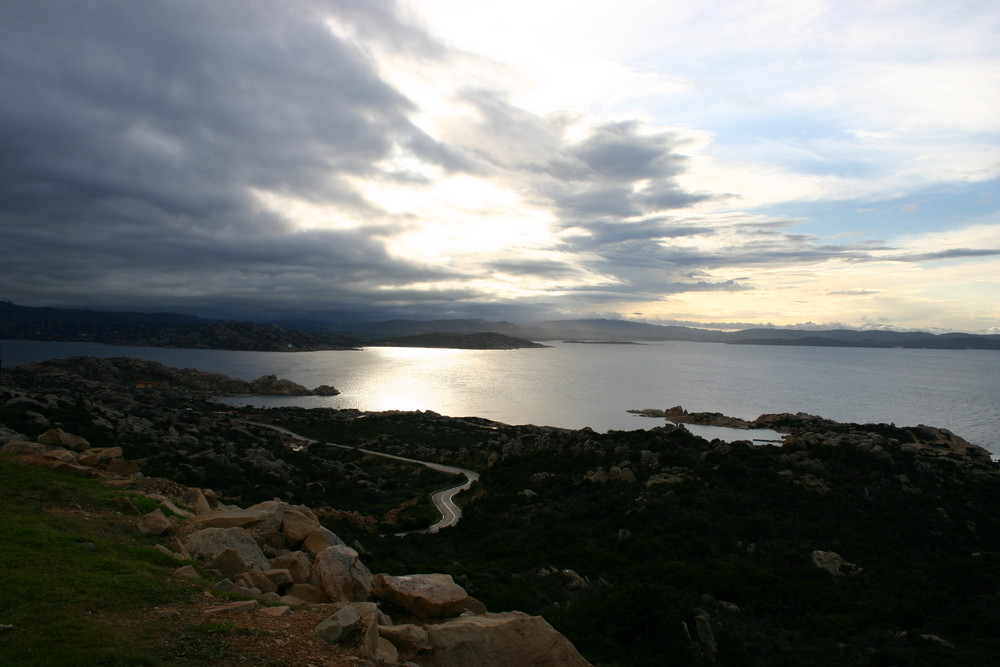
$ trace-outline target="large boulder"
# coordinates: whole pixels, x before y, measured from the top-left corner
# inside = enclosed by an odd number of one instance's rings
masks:
[[[240,552],[233,548],[226,548],[220,552],[205,564],[205,568],[209,570],[216,570],[222,573],[226,578],[233,578],[240,574],[253,570],[254,564]],[[272,587],[271,590],[277,590]]]
[[[312,533],[322,527],[314,513],[308,507],[287,505],[284,507],[283,520],[281,526],[281,532],[285,534],[289,541],[295,544],[300,544]]]
[[[189,488],[184,494],[181,499],[186,505],[190,506],[196,515],[207,514],[213,510],[202,490],[195,488]]]
[[[375,597],[391,603],[423,619],[438,618],[456,616],[466,610],[469,597],[466,591],[454,581],[450,574],[420,574],[397,576],[378,574],[373,581],[372,591]]]
[[[480,667],[508,667],[512,665],[539,667],[582,667],[590,665],[576,650],[573,644],[540,617],[527,615],[521,612],[508,612],[474,616],[465,616],[426,626],[428,641],[433,650],[410,659],[422,667],[466,667],[471,664]]]
[[[214,558],[226,549],[232,548],[253,568],[262,570],[269,569],[270,565],[262,551],[248,531],[241,527],[222,528],[218,527],[209,527],[189,534],[183,541],[183,546],[192,556],[207,560]]]
[[[61,429],[57,428],[53,428],[46,431],[36,438],[38,442],[51,447],[68,449],[73,451],[82,452],[90,448],[88,441],[82,437],[77,435],[67,433]]]
[[[333,545],[320,552],[313,561],[313,571],[317,574],[323,589],[332,601],[367,601],[371,595],[372,585],[372,574],[360,560],[357,552],[349,547],[342,545]]]
[[[215,527],[224,528],[235,527],[250,528],[270,523],[275,525],[280,524],[280,518],[276,519],[274,510],[249,508],[247,509],[222,509],[199,514],[190,520],[190,524],[208,527]]]
[[[173,524],[169,518],[158,508],[141,517],[137,521],[136,526],[141,534],[150,535],[160,535],[170,530]]]
[[[384,626],[379,628],[379,633],[381,637],[389,641],[397,649],[398,659],[403,661],[410,660],[420,652],[432,649],[429,643],[427,631],[421,626],[410,624],[400,624],[398,625]]]
[[[40,443],[10,439],[0,448],[0,452],[15,454],[42,454],[47,451],[47,447]]]
[[[319,528],[311,532],[304,540],[301,545],[300,550],[309,554],[314,557],[330,546],[346,544],[338,536],[331,531],[321,526]]]
[[[362,624],[361,615],[354,607],[348,604],[341,607],[317,626],[313,631],[316,636],[331,642],[337,642],[345,639],[352,635]]]

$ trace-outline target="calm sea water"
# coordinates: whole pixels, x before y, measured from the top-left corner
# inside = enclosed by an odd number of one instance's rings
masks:
[[[241,402],[257,405],[288,405],[346,407],[368,410],[431,410],[448,416],[479,416],[511,424],[524,423],[599,430],[648,428],[664,422],[628,414],[629,409],[682,406],[691,411],[713,411],[750,419],[768,412],[805,412],[840,421],[894,423],[899,426],[922,424],[946,428],[998,455],[1000,447],[1000,351],[976,351],[757,346],[678,342],[638,345],[612,345],[553,343],[551,348],[495,351],[404,348],[370,348],[365,350],[283,353],[189,350],[28,341],[2,341],[5,366],[74,355],[123,356],[150,359],[173,366],[219,372],[249,380],[270,373],[310,387],[331,383],[343,393],[334,397],[259,397]]]

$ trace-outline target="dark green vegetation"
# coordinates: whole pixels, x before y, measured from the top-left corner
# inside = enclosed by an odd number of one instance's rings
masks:
[[[0,455],[0,582],[0,624],[14,626],[0,632],[0,665],[147,665],[176,664],[167,632],[137,633],[115,621],[120,618],[135,617],[152,606],[167,603],[181,603],[190,595],[191,587],[171,580],[168,575],[178,563],[153,547],[154,539],[140,537],[113,509],[112,498],[123,492],[100,486],[94,482],[14,463],[8,455]]]
[[[450,571],[491,609],[516,609],[543,614],[595,663],[645,665],[701,663],[683,628],[695,633],[697,609],[708,613],[718,646],[718,662],[727,665],[993,665],[1000,645],[1000,524],[994,511],[1000,501],[1000,479],[990,463],[882,437],[874,425],[866,437],[801,438],[783,447],[709,443],[681,429],[598,433],[479,424],[416,413],[371,415],[339,433],[345,442],[384,431],[379,445],[387,451],[436,458],[482,470],[481,482],[469,494],[460,525],[440,533],[366,542],[372,569],[393,572]],[[812,563],[813,551],[832,551],[862,570],[836,577]],[[338,422],[330,421],[325,435],[334,437]]]
[[[394,574],[448,572],[491,609],[542,613],[597,665],[704,664],[716,645],[716,665],[994,665],[1000,646],[1000,473],[984,452],[938,429],[842,424],[802,415],[776,415],[773,423],[794,432],[781,447],[704,441],[679,426],[603,434],[532,426],[510,426],[475,418],[450,418],[427,412],[364,413],[348,410],[228,410],[186,390],[143,392],[92,379],[95,370],[113,371],[115,360],[79,361],[93,372],[85,379],[57,363],[10,371],[0,423],[34,437],[32,411],[101,445],[119,444],[150,473],[240,497],[243,503],[275,496],[323,508],[322,519],[346,540],[361,539],[369,568]],[[375,468],[385,463],[356,450],[320,445],[293,452],[292,442],[248,421],[268,421],[317,440],[474,469],[482,479],[458,500],[465,505],[461,523],[439,534],[379,537],[413,506],[413,498],[454,482],[409,469]],[[815,565],[814,552],[834,552],[852,565],[837,576]],[[436,517],[410,515],[427,526]]]

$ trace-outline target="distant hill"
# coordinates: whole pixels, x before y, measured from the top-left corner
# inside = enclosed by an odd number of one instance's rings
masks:
[[[321,334],[286,329],[277,325],[248,322],[227,322],[171,313],[157,314],[26,307],[0,301],[0,338],[31,340],[80,341],[110,344],[176,348],[263,351],[291,351],[355,349],[360,345],[358,340],[341,335]]]
[[[521,323],[475,319],[421,320],[394,319],[382,322],[342,323],[298,320],[267,324],[248,322],[228,322],[172,313],[144,313],[24,307],[0,300],[0,338],[87,341],[116,344],[213,349],[257,350],[303,350],[352,349],[366,345],[383,346],[451,347],[470,349],[507,349],[536,346],[530,342],[559,340],[616,342],[635,341],[686,341],[755,345],[1000,350],[1000,335],[915,332],[757,328],[728,332],[678,326],[667,326],[621,320],[597,319],[558,320]]]
[[[449,333],[433,333],[383,338],[376,340],[366,340],[364,344],[370,346],[416,347],[462,349],[505,349],[542,348],[548,346],[527,340],[510,336],[490,332],[474,333]]]
[[[342,325],[326,324],[327,330],[372,338],[385,338],[443,333],[462,333],[493,332],[534,341],[558,340],[591,341],[684,341],[724,343],[750,345],[789,345],[888,348],[892,347],[942,349],[983,349],[1000,350],[1000,335],[982,335],[962,333],[936,334],[925,332],[864,331],[841,329],[836,330],[756,329],[728,332],[677,326],[664,326],[623,320],[591,319],[548,321],[525,323],[497,322],[468,319],[423,321],[398,319],[384,322],[355,323]]]

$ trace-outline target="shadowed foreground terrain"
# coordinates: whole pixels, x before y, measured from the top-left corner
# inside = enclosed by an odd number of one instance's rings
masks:
[[[0,440],[30,438],[55,425],[84,437],[93,445],[121,447],[146,475],[165,477],[187,486],[207,487],[244,505],[276,497],[312,507],[325,524],[348,543],[361,543],[373,572],[446,572],[490,609],[516,609],[543,616],[596,665],[992,665],[1000,651],[1000,477],[987,452],[946,431],[924,426],[840,424],[809,415],[769,415],[764,421],[789,434],[781,446],[706,441],[677,426],[605,434],[532,426],[511,426],[474,418],[450,418],[426,412],[366,413],[324,409],[236,410],[210,402],[211,392],[167,385],[137,389],[144,361],[77,359],[34,364],[8,371],[0,400]],[[477,470],[481,479],[462,497],[463,517],[458,526],[433,534],[391,535],[436,521],[428,494],[455,481],[420,467],[395,466],[354,451],[325,446],[325,441]],[[274,423],[321,442],[296,451],[294,440],[246,421]]]

